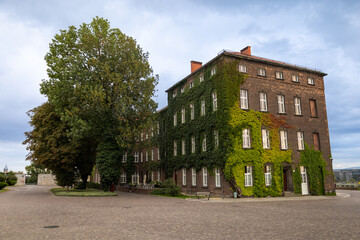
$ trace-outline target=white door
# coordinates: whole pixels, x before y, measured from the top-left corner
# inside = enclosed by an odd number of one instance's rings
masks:
[[[301,185],[302,195],[306,195],[310,194],[308,192],[308,186],[307,179],[306,168],[304,166],[300,166],[300,169],[302,181]]]

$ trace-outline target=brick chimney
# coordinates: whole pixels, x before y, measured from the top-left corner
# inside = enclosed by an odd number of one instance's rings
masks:
[[[201,67],[202,67],[202,62],[192,61],[191,62],[191,73],[192,73]]]
[[[248,47],[243,48],[241,51],[242,54],[249,55],[251,56],[251,46],[246,46]]]

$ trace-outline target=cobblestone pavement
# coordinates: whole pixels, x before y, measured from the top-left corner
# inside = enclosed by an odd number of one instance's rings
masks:
[[[55,197],[49,191],[50,187],[37,186],[13,187],[9,192],[0,193],[0,240],[15,239],[131,239],[360,239],[360,191],[338,191],[339,196],[327,197],[273,198],[255,199],[234,199],[186,200],[144,195],[129,193],[121,193],[116,197],[90,198],[66,197]],[[59,226],[55,228],[43,228],[47,226]]]

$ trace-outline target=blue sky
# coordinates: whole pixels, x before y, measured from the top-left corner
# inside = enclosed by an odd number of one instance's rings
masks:
[[[0,0],[0,171],[6,163],[10,169],[16,171],[24,171],[24,167],[30,163],[24,160],[27,153],[25,147],[21,144],[24,139],[24,132],[29,130],[27,111],[47,101],[39,92],[39,83],[46,78],[46,66],[44,58],[51,40],[55,34],[71,25],[78,26],[83,22],[88,23],[96,16],[107,18],[113,28],[117,28],[136,39],[142,48],[150,54],[150,62],[155,73],[160,75],[160,80],[156,99],[160,108],[166,105],[165,90],[190,73],[190,60],[207,62],[223,49],[228,49],[237,51],[250,44],[254,55],[320,69],[329,74],[325,78],[327,108],[334,168],[342,168],[360,166],[360,100],[358,96],[360,92],[360,45],[360,2],[356,1],[196,1],[159,1],[80,1],[67,0],[61,1],[28,1],[22,0],[12,1]]]

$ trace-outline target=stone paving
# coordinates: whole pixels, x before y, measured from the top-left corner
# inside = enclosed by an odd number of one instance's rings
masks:
[[[338,196],[316,196],[283,198],[245,199],[199,199],[186,200],[128,193],[121,193],[116,197],[89,198],[69,197],[55,197],[49,191],[50,187],[40,186],[13,187],[9,192],[0,193],[0,240],[23,239],[167,239],[360,239],[360,191],[338,191]]]

